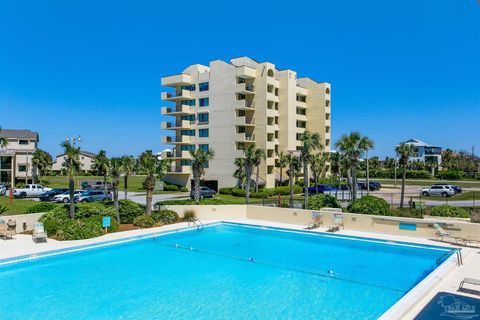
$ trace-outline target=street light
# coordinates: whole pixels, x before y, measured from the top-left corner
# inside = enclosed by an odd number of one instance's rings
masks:
[[[67,135],[66,140],[66,141],[72,143],[72,145],[75,145],[77,141],[79,144],[82,140],[81,136],[79,134],[78,137],[68,137]]]

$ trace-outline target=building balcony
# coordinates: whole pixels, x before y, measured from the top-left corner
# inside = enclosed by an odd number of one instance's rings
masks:
[[[191,76],[187,74],[177,74],[179,75],[174,75],[161,78],[161,84],[162,86],[173,87],[185,85],[193,84]]]
[[[245,126],[249,126],[254,127],[255,125],[255,119],[252,117],[244,116],[240,116],[236,118],[236,125]]]
[[[243,99],[241,100],[236,100],[235,104],[235,108],[239,109],[240,110],[254,110],[254,106],[253,102],[248,100]]]
[[[244,83],[240,83],[236,85],[236,92],[239,93],[246,95],[249,94],[254,94],[255,87],[252,85]]]
[[[272,85],[277,88],[279,87],[279,80],[276,79],[272,77],[267,77],[267,85]]]
[[[182,89],[175,92],[162,92],[161,95],[161,99],[167,101],[172,101],[189,100],[193,98],[192,92],[191,91]]]
[[[268,101],[279,102],[279,97],[277,96],[272,92],[267,92],[266,97]]]
[[[162,115],[168,115],[172,116],[181,115],[186,115],[193,114],[194,112],[193,108],[190,106],[182,105],[178,105],[180,106],[170,107],[162,107],[161,112]]]
[[[237,77],[246,78],[255,78],[256,76],[256,69],[251,68],[246,66],[236,67],[236,75]]]
[[[182,160],[185,159],[187,160],[192,159],[190,152],[191,151],[180,150],[182,151],[177,151],[173,156],[174,159]]]
[[[167,172],[167,174],[178,174],[182,175],[183,174],[190,175],[192,172],[191,166],[185,165],[181,166],[177,166],[173,165]]]
[[[235,140],[235,141],[240,142],[249,143],[254,143],[255,139],[255,135],[254,134],[246,133],[236,133]]]
[[[191,127],[191,122],[187,120],[179,120],[181,121],[173,122],[162,122],[161,124],[161,128],[164,130],[173,130],[186,129],[190,129]]]

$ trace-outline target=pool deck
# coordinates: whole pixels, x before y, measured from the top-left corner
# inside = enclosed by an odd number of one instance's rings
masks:
[[[419,287],[423,282],[410,292],[417,291],[413,296],[415,302],[401,319],[413,319],[428,303],[438,292],[449,292],[479,299],[480,296],[457,291],[460,282],[467,277],[480,279],[480,249],[472,248],[463,248],[463,266],[454,266],[453,257],[448,265],[443,265],[434,272],[435,276],[428,280],[428,290],[421,292]],[[34,243],[30,235],[16,235],[13,240],[0,240],[0,260],[4,259],[33,254],[54,250],[72,248],[78,246],[98,244],[105,241],[120,240],[131,237],[163,232],[188,227],[186,222],[154,228],[133,230],[108,234],[97,238],[73,241],[58,241],[49,239],[47,243]],[[423,238],[347,230],[341,230],[335,234],[386,240],[406,242],[418,244],[459,248],[452,245]],[[304,230],[303,226],[266,221],[247,219],[243,220],[223,220],[224,221],[292,229],[297,230]],[[398,310],[393,310],[389,315],[385,314],[381,319],[400,319],[395,315]],[[203,220],[204,224],[222,221],[222,220]],[[313,231],[324,232],[325,228],[320,228]],[[403,310],[403,307],[395,309]]]

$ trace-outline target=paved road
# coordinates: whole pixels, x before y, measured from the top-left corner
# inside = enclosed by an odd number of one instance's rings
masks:
[[[170,194],[154,194],[152,203],[154,204],[159,201],[166,200],[170,200],[177,199],[175,200],[188,199],[189,197],[189,193],[174,193]],[[145,193],[142,193],[128,192],[128,199],[136,202],[140,204],[145,205],[146,203],[146,197]],[[124,199],[124,193],[122,192],[119,196],[120,199]]]

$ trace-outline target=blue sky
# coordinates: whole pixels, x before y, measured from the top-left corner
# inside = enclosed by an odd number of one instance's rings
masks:
[[[298,75],[332,83],[332,135],[335,142],[341,134],[357,130],[375,140],[376,148],[373,153],[382,156],[393,154],[393,146],[401,140],[416,138],[438,145],[455,149],[480,149],[480,5],[473,0],[429,1],[226,1],[198,0],[170,1],[42,1],[0,0],[0,125],[4,128],[28,128],[40,132],[40,147],[54,154],[60,153],[59,142],[67,136],[82,134],[82,149],[95,152],[104,147],[110,155],[137,154],[146,149],[161,150],[160,136],[165,133],[160,130],[160,76],[181,72],[187,65],[246,55],[260,61],[271,61],[279,67],[296,70]]]

